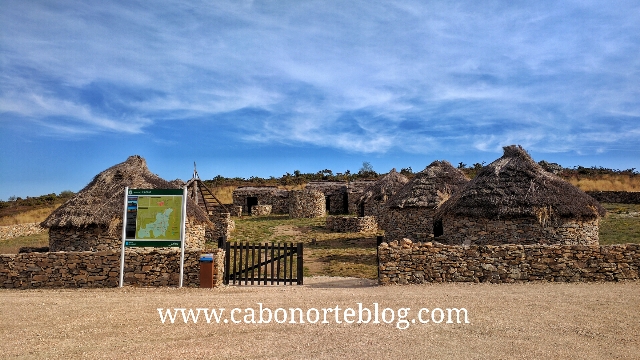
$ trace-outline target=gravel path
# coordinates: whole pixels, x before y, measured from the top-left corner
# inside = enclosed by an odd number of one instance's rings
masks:
[[[637,358],[640,353],[640,282],[571,284],[544,283],[499,285],[487,284],[435,284],[419,286],[376,286],[368,279],[316,277],[305,279],[305,286],[225,287],[218,289],[133,288],[80,290],[0,290],[0,358],[214,358],[362,358],[483,358]],[[225,308],[224,318],[228,319],[232,308],[259,308],[259,303],[275,312],[277,308],[319,309],[321,317],[323,308],[334,308],[327,316],[329,324],[276,324],[216,324],[214,318],[208,325],[201,315],[197,324],[184,322],[181,316],[173,324],[161,322],[157,308]],[[398,308],[409,308],[407,320],[416,320],[419,308],[466,308],[469,323],[430,323],[409,322],[406,330],[397,329]],[[358,303],[372,311],[377,302],[380,313],[385,307],[394,310],[394,321],[388,324],[358,323]],[[343,317],[346,308],[353,308],[356,313],[353,324],[346,324]],[[341,325],[337,323],[334,315],[336,305],[339,309]],[[247,311],[234,317],[241,320]],[[433,312],[436,322],[440,313]],[[428,312],[422,319],[431,319]]]

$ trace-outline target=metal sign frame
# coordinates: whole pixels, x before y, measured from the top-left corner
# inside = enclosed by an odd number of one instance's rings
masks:
[[[183,286],[184,269],[185,235],[187,195],[187,186],[182,189],[130,189],[125,186],[121,253],[120,280],[119,287],[123,287],[124,281],[124,273],[125,251],[126,247],[181,247],[179,288]],[[181,196],[181,208],[180,231],[179,239],[161,240],[137,239],[137,202],[140,196]],[[133,238],[131,231],[133,225]],[[179,244],[175,243],[179,241]]]

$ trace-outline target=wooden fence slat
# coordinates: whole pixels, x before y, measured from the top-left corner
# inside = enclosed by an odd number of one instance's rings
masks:
[[[225,268],[224,284],[250,285],[267,285],[268,283],[280,285],[280,283],[292,285],[295,281],[298,285],[303,285],[303,243],[277,243],[251,244],[247,242],[232,243],[224,242],[225,254],[224,264]],[[294,263],[294,253],[297,257]],[[294,279],[294,266],[296,275]]]
[[[303,244],[298,242],[297,247],[297,284],[299,285],[303,285]]]

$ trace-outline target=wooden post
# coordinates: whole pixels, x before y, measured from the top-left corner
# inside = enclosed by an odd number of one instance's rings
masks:
[[[303,285],[303,244],[299,242],[297,245],[297,284],[299,285]]]

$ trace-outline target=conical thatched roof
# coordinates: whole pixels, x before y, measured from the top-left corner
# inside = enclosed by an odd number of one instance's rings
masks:
[[[409,182],[409,179],[405,176],[397,172],[395,168],[394,168],[385,176],[367,187],[358,199],[358,203],[377,202],[383,202],[397,193],[403,186]]]
[[[461,171],[455,168],[448,161],[435,161],[422,171],[416,174],[414,178],[405,185],[387,202],[387,206],[396,208],[419,207],[424,207],[437,208],[440,204],[448,199],[453,193],[470,181]]]
[[[505,218],[518,218],[529,217],[541,219],[550,219],[555,217],[566,218],[592,219],[605,214],[604,208],[595,200],[571,184],[548,172],[535,162],[521,146],[514,145],[505,147],[503,156],[480,170],[476,177],[463,189],[451,197],[438,211],[435,218],[441,218],[445,214],[492,219]]]
[[[126,161],[111,167],[96,175],[92,181],[83,189],[57,209],[40,224],[47,228],[56,227],[85,227],[91,225],[106,226],[110,229],[122,222],[124,187],[147,189],[166,189],[179,188],[182,181],[175,181],[169,182],[150,172],[143,157],[135,155],[129,157]],[[189,198],[187,205],[187,215],[190,222],[197,224],[212,225],[204,211]]]

